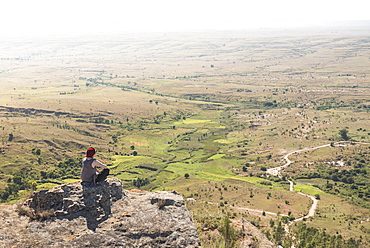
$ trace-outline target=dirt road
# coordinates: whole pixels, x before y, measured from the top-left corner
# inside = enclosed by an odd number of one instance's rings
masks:
[[[310,150],[313,150],[325,147],[328,147],[332,145],[337,146],[345,146],[348,144],[370,144],[370,143],[359,142],[341,141],[340,142],[336,142],[333,144],[327,144],[319,146],[308,148],[301,149],[299,150],[293,151],[285,155],[283,158],[286,162],[287,163],[283,165],[278,167],[267,169],[267,173],[271,175],[276,176],[282,177],[281,172],[282,171],[291,164],[294,162],[289,159],[289,156],[295,153],[298,153]]]
[[[295,153],[298,153],[310,150],[318,149],[320,148],[332,146],[332,145],[337,146],[344,146],[354,144],[354,145],[359,144],[370,144],[370,143],[358,142],[340,141],[342,142],[337,142],[333,144],[329,144],[308,148],[306,148],[290,152],[284,156],[284,160],[287,162],[283,165],[278,167],[267,169],[267,173],[273,176],[275,176],[282,177],[281,172],[288,166],[294,162],[289,159],[289,156]],[[294,223],[294,222],[301,221],[306,218],[315,216],[314,215],[317,207],[318,201],[314,196],[300,192],[297,192],[297,193],[307,197],[311,198],[313,202],[308,212],[305,216],[295,219],[289,222],[285,225],[285,232],[290,233],[289,229],[290,225]],[[289,180],[290,184],[290,191],[294,191],[294,184],[293,182]]]

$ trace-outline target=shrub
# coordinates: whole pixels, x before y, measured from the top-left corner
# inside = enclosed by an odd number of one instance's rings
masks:
[[[32,220],[37,220],[41,221],[49,219],[55,216],[55,214],[54,209],[51,209],[43,211],[39,210],[40,209],[33,210],[20,204],[17,206],[16,212],[17,211],[19,215],[27,216]]]
[[[236,242],[238,239],[238,234],[234,227],[230,225],[231,223],[231,222],[228,216],[225,216],[225,217],[221,225],[218,229],[218,230],[221,234],[224,240],[224,247],[227,248],[235,247]]]

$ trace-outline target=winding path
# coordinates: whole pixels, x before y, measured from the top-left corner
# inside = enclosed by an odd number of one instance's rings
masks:
[[[294,162],[289,159],[289,156],[295,153],[299,153],[305,151],[312,150],[332,146],[333,144],[325,144],[327,145],[315,146],[317,147],[306,148],[290,152],[283,157],[287,162],[283,165],[278,167],[267,169],[267,173],[273,176],[277,176],[281,178],[282,176],[281,172],[288,166]],[[313,217],[315,213],[318,203],[318,199],[311,195],[300,192],[296,192],[299,194],[311,198],[313,202],[308,212],[305,216],[290,221],[285,225],[284,229],[287,234],[291,234],[289,228],[292,224],[296,222],[301,221],[306,218]],[[233,206],[233,208],[238,208],[236,209],[244,210],[259,214],[263,214],[263,213],[276,216],[277,214],[272,212],[268,212],[261,210],[246,208]],[[360,142],[340,141],[342,142],[336,142],[333,146],[347,146],[347,144],[353,145],[362,144],[370,145],[370,143]],[[294,183],[290,180],[288,180],[290,184],[289,190],[294,192]],[[219,204],[217,203],[207,202],[213,204]],[[296,239],[293,235],[291,239]],[[286,216],[288,215],[280,214],[282,216]],[[290,248],[295,248],[294,245]]]
[[[325,147],[328,147],[332,145],[333,144],[325,144],[327,145],[315,146],[317,147],[306,148],[294,151],[291,152],[285,155],[283,159],[287,160],[286,161],[286,164],[283,165],[278,167],[267,169],[267,173],[274,176],[282,177],[281,172],[283,170],[291,164],[294,162],[289,159],[289,156],[295,153],[298,153],[306,151],[313,150]],[[346,144],[370,144],[370,143],[360,142],[340,141],[341,142],[336,142],[335,141],[334,146],[346,146]]]
[[[278,167],[267,169],[267,173],[273,176],[277,176],[281,178],[282,176],[281,172],[287,167],[294,162],[289,159],[289,156],[295,153],[298,153],[310,150],[313,150],[325,147],[329,147],[333,144],[325,144],[327,145],[323,145],[309,148],[300,149],[300,150],[293,151],[285,155],[284,158],[287,162],[283,165]],[[286,233],[290,233],[289,228],[294,222],[302,221],[304,219],[309,217],[313,217],[315,213],[317,207],[318,201],[314,196],[300,192],[297,192],[297,193],[310,198],[312,199],[313,203],[307,214],[307,215],[304,216],[290,221],[286,224],[284,230],[285,228]],[[348,144],[370,144],[370,143],[359,142],[341,141],[342,142],[338,142],[334,143],[334,146],[345,146]],[[294,191],[294,186],[293,182],[289,180],[290,184],[290,191]]]

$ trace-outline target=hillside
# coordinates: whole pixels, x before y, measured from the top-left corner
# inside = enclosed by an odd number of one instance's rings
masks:
[[[88,146],[97,147],[97,158],[108,165],[113,176],[121,180],[125,189],[178,192],[184,197],[197,229],[202,246],[210,247],[223,242],[222,228],[229,219],[236,234],[231,240],[242,241],[241,226],[243,219],[257,227],[274,243],[289,247],[294,242],[314,242],[318,244],[330,240],[346,247],[367,247],[370,241],[370,198],[369,179],[370,172],[369,133],[370,85],[368,72],[370,52],[370,29],[358,30],[328,30],[317,32],[310,30],[261,30],[257,32],[152,33],[130,34],[107,37],[67,37],[60,39],[1,40],[0,73],[0,129],[1,133],[0,198],[1,203],[11,203],[27,197],[31,192],[79,181],[80,163]],[[298,192],[310,195],[319,200],[314,215],[305,219],[314,201]],[[287,158],[292,162],[277,174],[270,174],[270,170],[287,164]],[[290,225],[288,233],[284,229],[286,224],[296,219],[302,219]],[[294,233],[306,233],[304,237]]]

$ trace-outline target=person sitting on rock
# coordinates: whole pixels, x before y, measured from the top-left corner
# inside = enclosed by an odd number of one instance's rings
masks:
[[[83,159],[82,164],[82,169],[81,174],[82,184],[86,186],[91,186],[95,185],[95,183],[99,182],[104,181],[109,174],[109,170],[106,165],[101,162],[100,161],[93,158],[96,152],[95,148],[91,147],[87,150],[86,155],[87,156]],[[96,168],[98,166],[104,168],[101,172]]]

